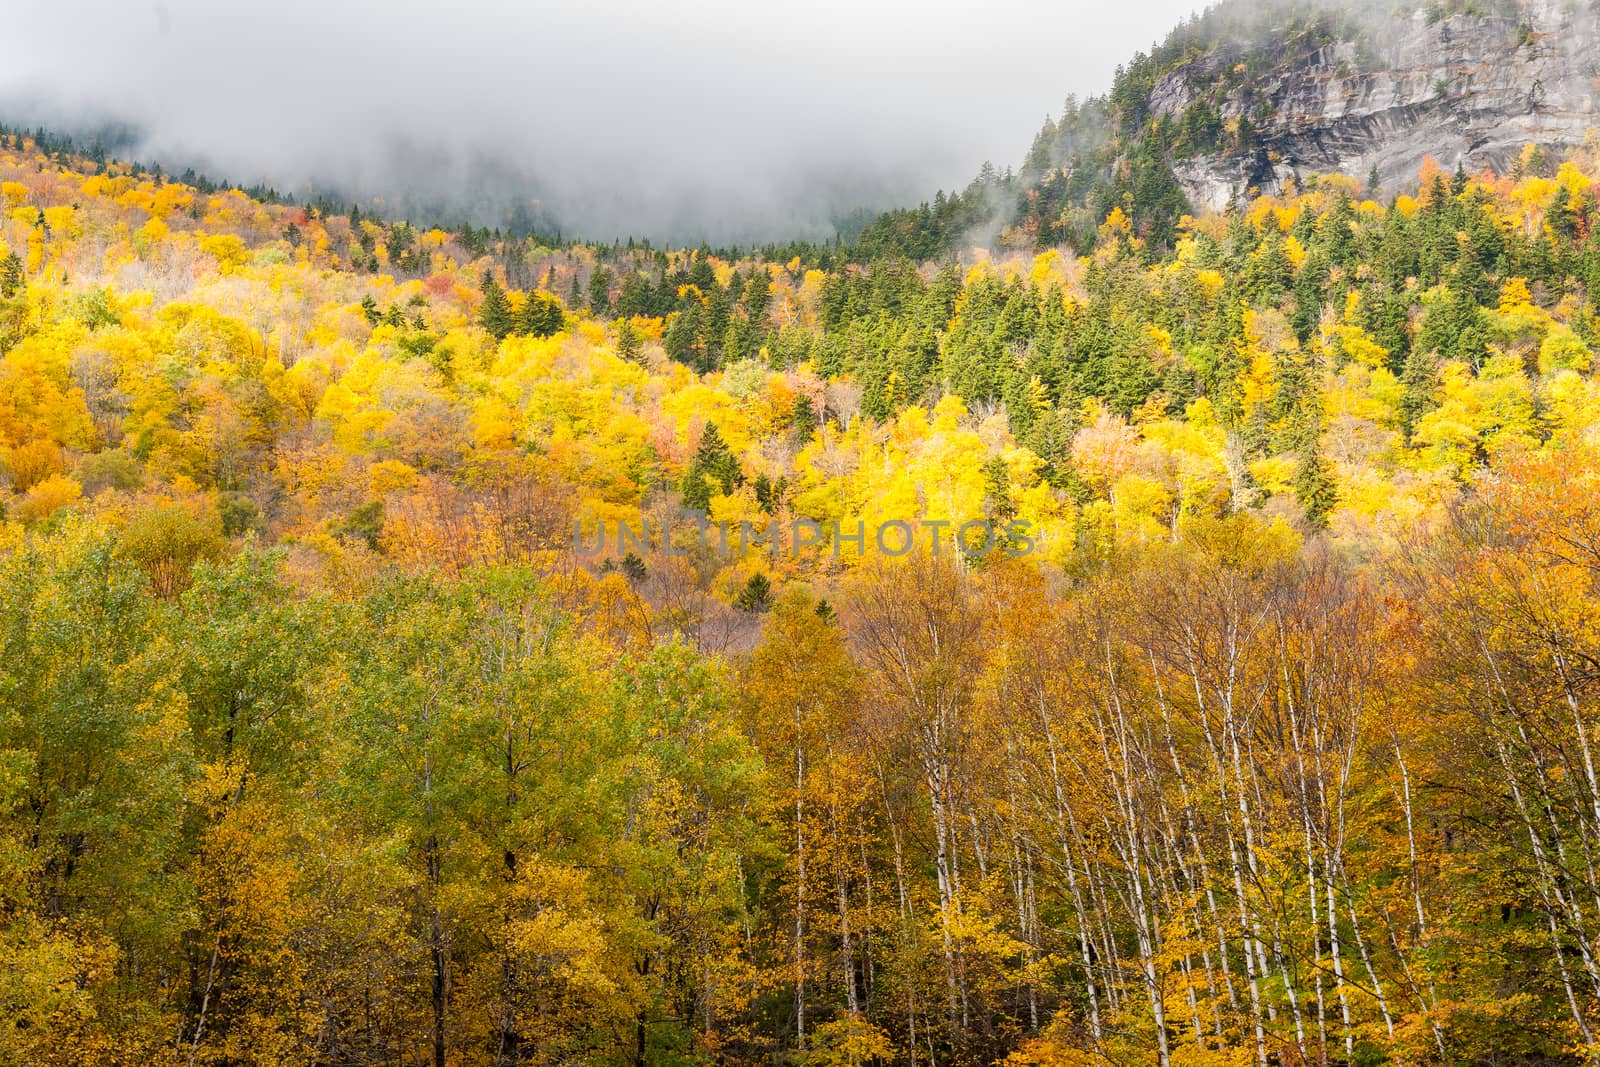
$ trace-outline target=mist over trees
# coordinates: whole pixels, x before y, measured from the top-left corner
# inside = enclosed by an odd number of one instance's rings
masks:
[[[0,1061],[35,1064],[1037,1064],[1586,1063],[1600,1057],[1600,789],[1594,766],[1600,679],[1599,157],[1528,148],[1504,175],[1427,165],[1401,190],[1333,174],[1200,217],[1172,205],[1154,157],[1111,174],[1115,198],[1053,201],[983,255],[943,243],[1065,158],[1104,147],[1091,130],[1125,105],[1088,99],[1048,126],[1020,171],[985,171],[972,194],[875,222],[853,246],[671,247],[416,218],[164,172],[36,133],[0,129]],[[897,555],[874,534],[895,523],[917,547]],[[625,541],[621,523],[677,533]]]

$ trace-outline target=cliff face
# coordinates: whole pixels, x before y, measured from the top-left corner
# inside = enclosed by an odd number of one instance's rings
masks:
[[[1527,143],[1561,149],[1583,143],[1592,128],[1600,126],[1600,19],[1589,5],[1551,0],[1525,0],[1510,16],[1458,16],[1430,22],[1424,14],[1377,24],[1358,43],[1344,40],[1285,57],[1281,63],[1242,84],[1228,87],[1239,54],[1223,48],[1174,68],[1156,82],[1148,99],[1151,114],[1176,119],[1196,101],[1207,100],[1226,124],[1244,118],[1251,131],[1245,145],[1173,161],[1173,171],[1195,209],[1219,209],[1253,190],[1275,192],[1289,179],[1336,171],[1365,178],[1374,166],[1385,185],[1413,180],[1424,157],[1432,155],[1443,167],[1508,169]]]

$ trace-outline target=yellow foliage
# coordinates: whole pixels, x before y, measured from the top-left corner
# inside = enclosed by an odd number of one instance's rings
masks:
[[[82,497],[82,487],[73,479],[63,474],[51,474],[30,488],[15,505],[14,510],[16,517],[24,522],[36,522],[50,517],[61,509],[77,503]]]
[[[235,272],[249,260],[249,252],[242,239],[233,234],[215,234],[201,239],[200,244],[201,249],[216,259],[218,266],[222,273],[226,274]]]

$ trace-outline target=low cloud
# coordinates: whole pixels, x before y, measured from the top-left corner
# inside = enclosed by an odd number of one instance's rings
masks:
[[[403,210],[498,224],[515,208],[583,237],[719,243],[830,237],[836,220],[853,210],[913,203],[966,183],[986,158],[1003,166],[1020,158],[1042,119],[1068,93],[1103,92],[1117,63],[1159,38],[1193,7],[1187,0],[1139,0],[1129,5],[1008,0],[990,4],[821,0],[801,5],[753,0],[602,0],[583,4],[481,0],[424,4],[362,0],[284,0],[273,7],[209,0],[116,3],[109,0],[35,0],[9,16],[10,53],[0,76],[0,120],[81,129],[112,119],[139,130],[138,157],[176,168],[193,165],[221,178],[299,191],[316,188],[403,205]]]

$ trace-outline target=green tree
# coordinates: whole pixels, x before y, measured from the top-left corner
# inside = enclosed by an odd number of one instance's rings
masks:
[[[610,269],[603,265],[595,268],[590,278],[589,287],[589,302],[591,310],[599,317],[609,317],[612,312],[611,288],[614,281],[614,275]]]
[[[1308,520],[1315,528],[1326,528],[1328,516],[1338,502],[1337,486],[1331,468],[1313,439],[1302,450],[1293,481],[1294,492]]]
[[[512,332],[514,326],[509,301],[504,290],[490,272],[486,270],[482,276],[481,285],[482,301],[479,312],[479,322],[483,327],[497,342],[502,340]]]
[[[738,610],[750,613],[764,613],[771,608],[773,601],[771,581],[764,574],[757,572],[751,576],[737,594],[734,605]]]
[[[0,298],[10,299],[20,292],[24,283],[24,270],[22,260],[13,252],[9,252],[0,262]]]
[[[723,440],[715,424],[707,421],[695,453],[683,477],[681,495],[683,507],[702,512],[708,511],[712,495],[730,495],[744,479],[736,458]]]
[[[629,318],[618,319],[616,330],[615,352],[618,357],[630,362],[638,362],[642,352],[642,344],[638,333]]]
[[[516,332],[539,338],[553,336],[565,327],[565,314],[558,299],[545,291],[535,291],[529,293],[517,315]]]

